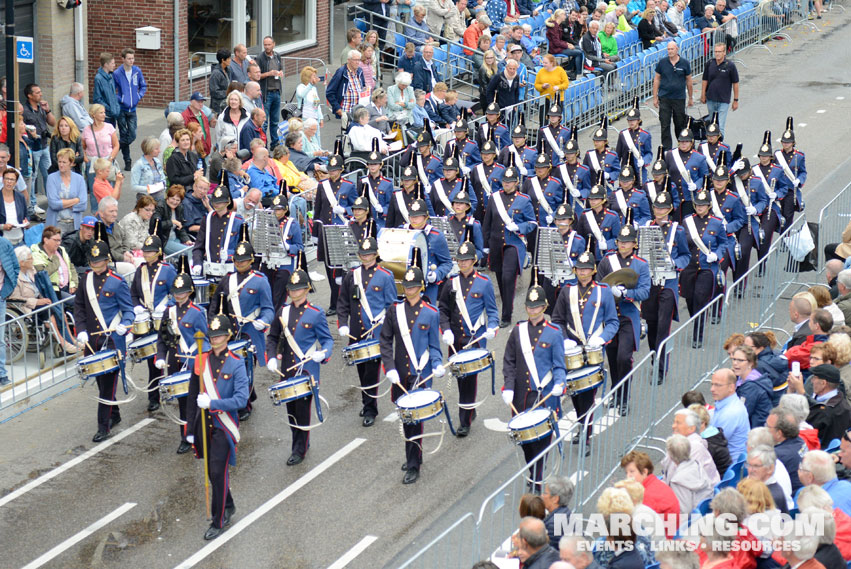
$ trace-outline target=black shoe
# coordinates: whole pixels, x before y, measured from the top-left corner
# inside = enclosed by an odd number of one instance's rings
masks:
[[[148,412],[152,412],[157,411],[160,407],[160,403],[157,401],[151,401],[148,406],[147,409]]]
[[[122,417],[118,416],[116,417],[112,417],[110,420],[110,429],[115,426],[121,423],[121,418]]]
[[[712,325],[716,325],[720,323],[721,319],[720,315],[712,315],[710,322]]]
[[[585,457],[589,457],[591,454],[590,445],[590,441],[586,443],[586,446],[584,455]]]
[[[467,437],[470,431],[470,427],[468,426],[462,426],[457,429],[457,434],[456,436],[460,438]]]
[[[107,439],[109,437],[109,433],[107,431],[103,430],[98,430],[95,436],[93,437],[92,442],[98,443],[103,441]]]
[[[326,316],[333,316],[337,314],[337,313],[336,309],[332,308],[330,308],[325,312]]]
[[[619,405],[619,409],[618,411],[620,416],[625,418],[628,414],[628,406],[626,403],[622,403]]]
[[[695,349],[702,349],[703,345],[703,341],[701,340],[694,340],[692,344],[692,348]]]
[[[300,464],[304,459],[304,457],[295,453],[293,453],[288,459],[286,463],[288,467],[289,466],[292,466]]]
[[[402,483],[406,485],[411,484],[416,482],[419,476],[419,470],[414,468],[410,468],[412,469],[408,469],[403,479]]]
[[[359,411],[359,417],[364,417],[365,411],[363,408]]]
[[[616,407],[617,403],[615,398],[611,398],[609,401],[608,406],[608,408],[614,408]]]
[[[250,418],[252,411],[245,409],[244,409],[239,412],[239,418],[240,422],[244,422],[248,420]]]
[[[191,444],[186,441],[181,441],[181,442],[176,452],[178,454],[184,454],[191,450],[192,446]]]
[[[375,417],[371,416],[365,416],[363,419],[362,423],[363,427],[370,427],[374,425],[375,421]]]
[[[204,539],[209,541],[214,539],[218,537],[225,531],[224,528],[217,528],[211,525],[205,533],[204,535]]]
[[[4,378],[0,378],[0,386],[10,385],[11,384],[11,380],[7,377],[2,377]]]
[[[504,320],[502,320],[499,325],[500,328],[506,328],[510,326],[510,321]]]
[[[231,519],[236,510],[235,505],[225,508],[223,519],[223,527],[230,525]]]
[[[131,171],[132,167],[132,164],[130,160],[125,160],[124,170],[127,171]]]
[[[665,374],[664,370],[660,369],[658,375],[656,383],[657,386],[661,386],[664,382],[665,378]]]
[[[581,440],[580,436],[578,433],[574,435],[572,442],[573,445],[579,445]]]
[[[401,470],[403,471],[407,471],[408,469],[407,462],[403,463],[402,462]]]

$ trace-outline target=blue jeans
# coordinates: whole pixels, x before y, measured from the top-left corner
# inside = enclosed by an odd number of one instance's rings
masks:
[[[186,246],[177,239],[174,231],[172,231],[170,237],[165,245],[164,250],[165,255],[172,255],[185,248]]]
[[[710,121],[714,112],[718,112],[718,121],[722,135],[724,134],[727,115],[729,110],[730,104],[709,100],[707,98],[707,107]]]
[[[130,149],[130,145],[136,140],[137,122],[137,115],[135,110],[133,111],[122,111],[118,117],[119,142],[123,158],[127,162],[131,162]]]
[[[30,205],[33,206],[37,203],[35,198],[38,175],[40,172],[42,179],[42,190],[46,195],[46,180],[48,176],[48,170],[51,165],[51,160],[49,146],[40,150],[31,152],[33,165],[32,180],[32,186],[30,194]]]
[[[0,342],[0,384],[4,384],[9,381],[8,374],[6,367],[6,347],[5,330],[6,308],[6,299],[0,299],[0,338],[3,338]]]
[[[280,120],[281,112],[281,96],[280,91],[267,91],[264,100],[265,110],[267,119],[263,127],[268,134],[269,146],[270,150],[275,148],[279,143],[276,126]]]
[[[554,54],[557,61],[561,66],[563,59],[571,58],[576,76],[579,76],[583,74],[584,54],[581,50],[575,49],[566,49],[558,54]]]

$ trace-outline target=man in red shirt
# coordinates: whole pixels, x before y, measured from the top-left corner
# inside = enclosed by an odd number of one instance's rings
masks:
[[[200,92],[196,91],[191,95],[189,105],[181,114],[184,120],[184,124],[188,126],[189,123],[194,122],[199,123],[202,131],[205,156],[209,155],[211,151],[213,134],[211,128],[215,126],[216,117],[213,117],[212,125],[203,110],[206,99]]]
[[[680,513],[680,506],[677,498],[672,489],[653,474],[654,466],[649,456],[645,453],[637,451],[631,451],[622,458],[621,465],[625,472],[626,476],[642,484],[645,490],[643,503],[662,516],[665,523],[666,534],[670,537],[676,532],[678,517]]]

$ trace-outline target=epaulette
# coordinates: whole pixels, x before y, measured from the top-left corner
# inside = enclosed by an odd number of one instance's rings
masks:
[[[423,302],[423,306],[430,309],[436,313],[438,312],[437,308],[428,302]]]
[[[311,309],[317,312],[321,312],[318,308],[314,306],[309,302],[306,303],[306,308]]]
[[[383,267],[384,266],[379,265],[377,271],[377,272],[380,271],[390,276],[394,276],[390,271]]]
[[[647,263],[647,260],[637,255],[633,254],[633,258],[636,259],[640,260],[646,263]]]

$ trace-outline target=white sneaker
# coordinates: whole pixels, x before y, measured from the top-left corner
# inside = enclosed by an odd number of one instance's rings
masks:
[[[33,210],[36,214],[41,215],[45,214],[46,212],[44,209],[37,205],[36,204],[33,208]]]

